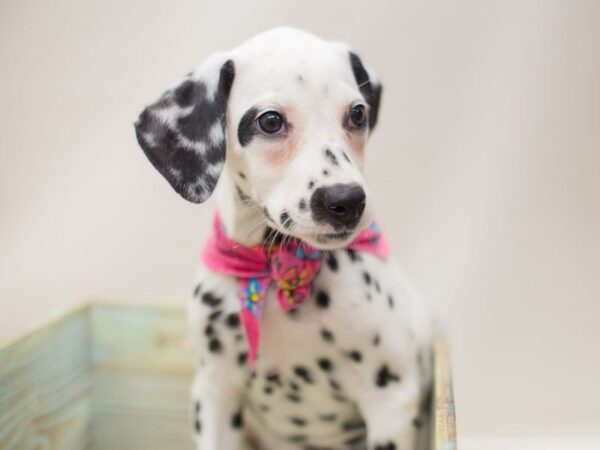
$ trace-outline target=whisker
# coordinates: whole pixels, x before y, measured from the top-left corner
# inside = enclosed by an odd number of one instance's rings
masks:
[[[267,248],[271,248],[275,244],[275,240],[276,240],[279,233],[279,232],[277,229],[273,228],[272,230],[273,232],[271,237],[269,241],[268,240],[268,244]]]
[[[250,237],[250,235],[260,228],[263,225],[268,225],[264,218],[265,217],[261,217],[258,223],[252,227],[244,237],[244,240]]]

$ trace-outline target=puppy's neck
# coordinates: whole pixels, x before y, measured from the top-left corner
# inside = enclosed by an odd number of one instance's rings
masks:
[[[252,200],[235,182],[227,167],[223,171],[219,184],[217,204],[217,208],[226,233],[228,237],[244,246],[252,246],[262,243],[267,227],[267,223],[264,215],[259,205]]]

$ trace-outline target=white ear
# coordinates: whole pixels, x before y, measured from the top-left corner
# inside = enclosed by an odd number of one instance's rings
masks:
[[[149,160],[180,195],[191,202],[198,203],[205,201],[212,193],[216,185],[225,161],[226,139],[226,122],[228,98],[235,75],[234,62],[224,54],[220,53],[213,56],[166,92],[155,102],[143,110],[135,124],[137,139]]]

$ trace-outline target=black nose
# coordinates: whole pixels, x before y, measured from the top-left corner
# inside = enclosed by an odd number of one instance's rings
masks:
[[[311,198],[311,207],[313,219],[317,222],[325,222],[333,225],[335,229],[350,228],[357,224],[365,208],[365,193],[360,185],[354,183],[352,184],[337,184],[325,187],[321,187],[315,190]]]

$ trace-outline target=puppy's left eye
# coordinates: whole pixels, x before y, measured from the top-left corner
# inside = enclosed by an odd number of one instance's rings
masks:
[[[257,125],[260,130],[266,134],[275,134],[282,130],[284,123],[282,116],[278,113],[274,111],[267,111],[259,116],[257,119]]]
[[[359,130],[365,127],[367,123],[368,119],[367,113],[365,105],[361,104],[356,104],[351,107],[348,114],[348,119],[347,128],[351,130]]]

